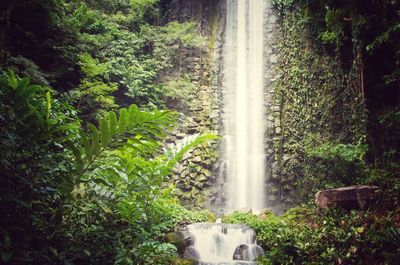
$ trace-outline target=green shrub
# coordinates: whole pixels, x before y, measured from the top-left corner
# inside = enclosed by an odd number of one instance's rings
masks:
[[[394,225],[393,220],[387,217],[378,217],[372,213],[356,212],[346,212],[338,210],[332,210],[323,215],[317,215],[312,208],[292,208],[280,217],[268,212],[261,215],[243,214],[235,213],[229,216],[224,217],[223,221],[229,223],[238,223],[247,224],[257,232],[257,243],[265,249],[266,253],[260,264],[370,264],[372,260],[378,264],[384,260],[390,249],[396,249],[397,236],[386,236],[381,232]]]

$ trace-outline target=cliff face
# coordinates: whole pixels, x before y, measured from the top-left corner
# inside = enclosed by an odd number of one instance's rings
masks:
[[[181,118],[179,127],[170,141],[184,141],[188,136],[200,133],[211,133],[219,135],[221,130],[220,121],[221,102],[220,79],[221,46],[225,14],[224,7],[224,1],[216,1],[208,0],[200,1],[192,0],[188,1],[180,0],[164,2],[166,21],[195,22],[198,33],[205,39],[204,47],[200,48],[182,50],[181,59],[180,74],[187,74],[190,78],[195,91],[187,104],[187,108],[182,111],[184,114]],[[199,147],[186,155],[181,163],[176,168],[171,180],[177,187],[177,194],[183,203],[192,207],[208,207],[216,198],[216,191],[219,168],[219,147],[216,142],[206,146]]]
[[[313,40],[307,25],[296,12],[279,15],[269,1],[265,10],[264,41],[264,71],[265,79],[264,95],[265,117],[265,167],[266,179],[265,186],[267,205],[278,212],[309,197],[314,191],[327,185],[344,185],[354,183],[354,179],[363,177],[356,174],[362,171],[362,161],[353,161],[349,164],[338,154],[323,153],[321,145],[336,151],[335,146],[345,148],[347,152],[361,154],[365,144],[365,107],[360,96],[356,67],[346,74],[336,59],[323,51]],[[223,84],[222,45],[224,37],[226,0],[213,0],[193,1],[176,0],[168,3],[167,20],[192,21],[196,23],[198,32],[206,39],[206,43],[202,49],[184,51],[182,55],[184,72],[189,74],[196,89],[180,128],[174,138],[180,139],[195,133],[211,133],[223,135],[223,103],[224,93]],[[185,203],[194,206],[211,207],[215,210],[224,207],[225,170],[220,145],[215,143],[209,146],[198,148],[189,154],[177,169],[173,177],[174,182],[179,189],[178,194]]]

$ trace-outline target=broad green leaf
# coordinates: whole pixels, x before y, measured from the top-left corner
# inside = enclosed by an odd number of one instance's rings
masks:
[[[14,89],[16,89],[18,85],[18,80],[14,72],[10,70],[7,71],[8,82],[10,86]]]
[[[118,128],[117,127],[117,117],[115,112],[111,111],[110,113],[109,111],[109,121],[110,137],[111,137],[116,134]]]
[[[88,127],[91,132],[91,151],[93,156],[96,156],[100,151],[99,134],[98,130],[97,129],[91,122],[90,124],[89,122]]]
[[[103,118],[101,118],[99,122],[100,127],[101,141],[103,147],[107,147],[110,141],[110,133],[108,121],[105,117]]]
[[[129,108],[128,117],[128,128],[131,128],[136,125],[136,124],[140,117],[140,113],[141,114],[136,105],[132,104]]]
[[[31,96],[35,94],[42,89],[42,87],[38,85],[29,85],[31,86],[27,87],[21,96],[21,97],[26,98],[28,98],[33,97]]]
[[[89,140],[86,134],[82,130],[79,132],[82,140],[82,142],[84,149],[87,161],[91,161],[92,157],[92,153]]]
[[[26,89],[27,89],[28,86],[30,82],[29,78],[25,78],[27,77],[20,79],[18,82],[17,89],[23,91]]]
[[[121,110],[120,108],[119,114],[118,131],[118,133],[125,133],[127,124],[127,119],[128,113],[127,109],[123,108]]]

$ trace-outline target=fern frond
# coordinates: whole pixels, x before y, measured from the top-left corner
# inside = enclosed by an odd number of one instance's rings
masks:
[[[99,122],[100,131],[102,147],[107,147],[107,146],[109,143],[111,138],[109,126],[108,120],[104,117],[105,118],[101,118]]]
[[[16,89],[18,85],[18,80],[14,72],[10,70],[7,70],[7,71],[8,84],[14,89]]]
[[[185,138],[180,142],[165,152],[165,154],[167,158],[168,164],[168,168],[170,168],[174,167],[177,162],[181,161],[185,153],[192,149],[193,148],[201,144],[211,140],[215,140],[219,139],[219,137],[215,135],[211,134],[206,134],[202,135],[197,134],[193,135],[192,135]]]
[[[117,131],[118,127],[117,126],[117,118],[116,113],[111,111],[108,115],[109,123],[110,135],[111,137],[115,135]]]
[[[114,112],[110,112],[99,120],[99,130],[94,124],[88,123],[89,134],[86,134],[82,131],[80,132],[81,136],[80,151],[85,163],[85,170],[89,169],[90,164],[94,162],[94,158],[97,158],[102,151],[111,147],[109,143],[113,142],[114,147],[123,143],[120,139],[125,140],[124,144],[128,146],[137,155],[149,158],[153,156],[158,146],[156,139],[162,139],[167,133],[174,126],[176,118],[176,113],[169,111],[156,111],[148,112],[139,110],[137,106],[131,105],[129,109],[123,108],[119,110],[119,118]],[[116,139],[120,141],[111,141]],[[81,174],[84,172],[77,172]]]
[[[126,131],[127,123],[127,119],[128,113],[127,109],[123,108],[121,110],[120,108],[119,114],[118,129],[118,133],[124,133]]]
[[[95,155],[100,152],[100,147],[99,136],[100,136],[98,131],[96,127],[91,123],[89,123],[88,126],[88,128],[91,132],[91,151],[93,155]]]
[[[86,158],[86,160],[91,161],[92,157],[92,153],[89,140],[86,134],[81,129],[79,133],[82,140],[82,143]]]

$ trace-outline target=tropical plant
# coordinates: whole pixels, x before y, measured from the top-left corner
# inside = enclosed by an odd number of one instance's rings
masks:
[[[60,205],[64,199],[68,197],[73,185],[69,175],[72,169],[72,165],[69,161],[68,157],[70,153],[67,148],[67,143],[76,140],[79,120],[76,116],[76,111],[70,106],[51,97],[52,89],[36,85],[31,85],[28,78],[19,78],[12,71],[0,73],[0,110],[1,128],[0,133],[2,157],[0,161],[0,170],[1,174],[0,183],[0,206],[3,217],[0,222],[1,232],[4,241],[2,249],[2,262],[24,258],[38,262],[52,250],[57,244],[58,235],[54,234],[54,229],[59,225],[63,208],[50,208],[50,205]]]

